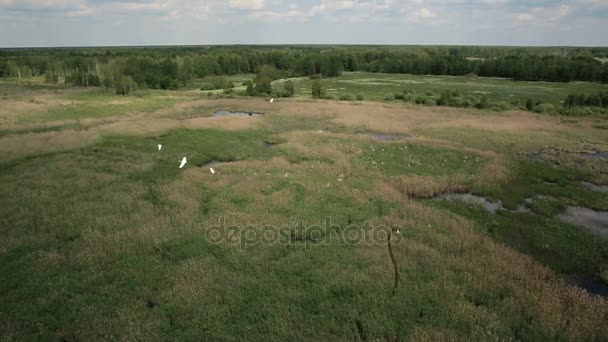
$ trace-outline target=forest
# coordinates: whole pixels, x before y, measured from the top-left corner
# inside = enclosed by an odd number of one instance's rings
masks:
[[[0,77],[19,78],[44,75],[50,84],[63,79],[68,83],[80,86],[102,86],[110,88],[128,88],[133,85],[150,88],[173,89],[185,84],[190,79],[216,75],[232,75],[248,73],[257,73],[262,66],[272,66],[280,72],[275,77],[316,75],[331,77],[340,75],[342,71],[361,71],[400,74],[429,75],[475,75],[483,77],[511,78],[516,80],[560,82],[583,81],[608,83],[608,48],[525,48],[503,47],[465,47],[367,46],[218,46],[214,47],[116,48],[25,49],[0,49]]]

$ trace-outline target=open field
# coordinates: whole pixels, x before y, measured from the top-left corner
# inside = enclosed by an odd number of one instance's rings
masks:
[[[0,89],[0,340],[60,339],[65,340],[302,340],[608,340],[608,299],[599,295],[608,285],[608,242],[601,227],[594,230],[559,218],[571,208],[586,208],[598,213],[608,212],[608,192],[597,190],[608,184],[608,136],[604,117],[569,119],[520,111],[496,112],[395,103],[319,101],[303,98],[310,90],[309,80],[297,79],[296,98],[268,102],[261,98],[210,99],[201,91],[151,91],[141,96],[109,96],[99,89],[21,86],[5,81]],[[484,92],[500,101],[533,97],[556,104],[571,91],[606,88],[588,84],[551,84],[448,77],[345,73],[342,77],[323,81],[330,93],[363,94],[367,100],[379,100],[406,87],[422,91],[459,88],[462,93]],[[484,209],[483,203],[448,198],[469,193],[501,206],[495,212]],[[212,116],[218,110],[264,113],[260,116]],[[182,157],[189,159],[184,169],[177,168]]]
[[[322,82],[326,89],[328,95],[338,98],[345,95],[363,95],[366,100],[381,101],[387,96],[402,92],[406,89],[416,93],[423,94],[428,91],[438,95],[446,91],[458,91],[464,96],[478,98],[484,95],[491,101],[510,104],[515,101],[515,107],[524,107],[527,99],[560,106],[564,100],[569,94],[592,93],[608,90],[608,85],[584,82],[561,83],[553,82],[536,82],[516,81],[508,79],[479,77],[428,75],[412,75],[357,72],[345,72],[339,77],[324,79]],[[297,96],[310,97],[312,81],[306,77],[292,79],[295,83]],[[274,82],[279,87],[283,81]]]

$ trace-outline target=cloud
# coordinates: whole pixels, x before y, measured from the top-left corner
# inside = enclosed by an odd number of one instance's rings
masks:
[[[229,4],[231,8],[233,8],[243,10],[258,10],[264,8],[265,4],[265,0],[229,0]]]
[[[434,12],[429,9],[425,8],[421,8],[417,13],[417,17],[423,19],[427,19],[434,18],[437,16],[435,12]]]
[[[170,45],[189,38],[193,44],[214,41],[228,43],[239,41],[247,43],[266,42],[268,36],[280,43],[320,42],[341,43],[457,43],[526,44],[530,42],[559,42],[568,45],[576,45],[601,42],[608,46],[608,36],[603,35],[608,13],[608,0],[327,0],[0,0],[0,18],[4,30],[0,30],[0,46],[23,41],[25,45],[38,38],[54,32],[52,38],[61,41],[70,39],[95,44],[92,40],[97,39],[116,44],[133,41],[155,41],[161,37]],[[263,23],[251,31],[251,21]],[[121,31],[111,31],[120,22]],[[60,32],[58,27],[71,29]],[[556,29],[560,29],[560,35],[554,35]]]
[[[516,21],[519,22],[524,22],[531,21],[535,20],[535,16],[529,13],[521,13],[516,15]]]

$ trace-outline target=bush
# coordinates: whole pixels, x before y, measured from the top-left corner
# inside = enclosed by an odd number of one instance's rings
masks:
[[[289,80],[287,80],[284,84],[284,88],[286,96],[287,97],[291,97],[295,95],[295,87],[293,81]]]
[[[323,86],[319,80],[317,79],[315,79],[312,84],[312,97],[317,99],[321,98],[325,98],[326,96],[325,90]]]
[[[414,101],[417,104],[424,104],[426,100],[427,99],[423,96],[417,96]]]
[[[527,99],[526,104],[526,109],[529,111],[533,111],[535,106],[534,103],[535,102],[531,99]]]
[[[339,101],[353,101],[354,99],[354,97],[352,95],[348,94],[343,94],[345,95],[341,95],[339,99],[341,100]]]
[[[136,84],[131,76],[126,76],[122,75],[120,77],[116,83],[115,87],[115,91],[117,95],[128,95],[133,92],[137,89],[137,85]]]
[[[480,101],[476,104],[476,108],[481,109],[486,109],[490,108],[490,103],[487,97],[485,95],[481,97]]]
[[[386,95],[384,98],[385,101],[394,101],[395,99],[393,95]]]
[[[364,100],[364,96],[360,94],[359,93],[356,97],[356,98],[358,101],[362,101]]]
[[[552,104],[545,103],[537,106],[536,105],[535,112],[540,113],[546,113],[553,114],[557,113],[556,107]]]

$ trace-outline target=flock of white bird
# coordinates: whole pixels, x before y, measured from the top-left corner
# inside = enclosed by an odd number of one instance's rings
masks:
[[[179,167],[180,169],[184,168],[187,163],[187,158],[185,157],[184,156],[180,163]],[[162,144],[157,144],[159,153],[161,151],[163,146]],[[210,172],[213,174],[217,173],[216,172],[213,168],[210,168]],[[268,102],[273,103],[274,103],[274,98],[273,98]]]

